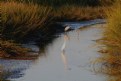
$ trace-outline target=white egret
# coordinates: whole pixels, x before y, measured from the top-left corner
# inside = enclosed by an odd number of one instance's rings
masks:
[[[62,52],[61,56],[66,70],[70,70],[72,69],[68,67],[67,56],[66,58],[65,51],[66,43],[69,38],[66,32],[70,29],[72,28],[70,26],[66,26],[64,30],[65,31],[64,38],[64,42],[61,49],[62,51]]]
[[[64,32],[65,30],[64,41],[64,42],[62,46],[61,50],[64,51],[66,46],[66,42],[69,38],[67,34],[65,33],[72,27],[67,26],[66,28],[65,26]]]
[[[71,27],[70,26],[66,26],[64,30],[65,32],[69,30]]]

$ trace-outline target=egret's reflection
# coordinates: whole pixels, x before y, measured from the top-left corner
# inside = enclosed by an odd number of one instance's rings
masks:
[[[62,51],[61,55],[64,65],[65,69],[67,70],[68,69],[68,65],[67,58],[65,52],[66,51]]]
[[[64,36],[64,42],[61,49],[62,53],[61,54],[62,60],[64,64],[65,69],[68,70],[69,69],[68,64],[67,58],[65,52],[66,44],[69,39],[70,39],[67,33],[65,33]]]

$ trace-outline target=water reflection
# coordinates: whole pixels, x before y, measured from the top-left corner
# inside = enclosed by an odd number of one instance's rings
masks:
[[[38,42],[37,42],[36,46],[38,46],[39,50],[38,52],[39,56],[48,56],[46,54],[47,50],[47,46],[52,45],[54,43],[55,39],[57,39],[60,35],[59,33],[58,35],[54,35],[46,37],[47,38],[42,40]]]
[[[67,32],[65,32],[64,37],[64,42],[61,49],[62,53],[61,54],[62,60],[64,64],[65,68],[65,70],[68,70],[69,69],[68,64],[68,62],[66,54],[65,55],[66,49],[65,51],[67,41],[69,40],[69,36],[68,36]]]
[[[77,34],[77,38],[79,42],[80,39],[79,34],[80,30],[81,29],[78,29],[76,30]]]
[[[0,59],[0,81],[9,81],[13,79],[16,79],[24,76],[24,72],[22,71],[26,71],[24,70],[28,69],[32,62],[31,60],[8,60]]]
[[[64,64],[65,68],[65,70],[68,70],[68,63],[67,58],[65,52],[66,51],[62,51],[61,58],[62,56],[62,60]]]

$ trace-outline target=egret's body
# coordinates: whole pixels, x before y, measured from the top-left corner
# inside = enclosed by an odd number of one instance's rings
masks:
[[[69,30],[71,27],[70,26],[66,26],[64,30],[65,32]]]
[[[69,39],[68,35],[66,33],[70,28],[68,25],[66,28],[65,26],[64,32],[65,30],[64,41],[64,42],[61,49],[63,52],[65,49],[67,40]]]

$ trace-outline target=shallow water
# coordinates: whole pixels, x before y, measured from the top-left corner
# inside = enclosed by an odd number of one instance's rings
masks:
[[[64,34],[59,35],[59,37],[57,38],[51,43],[41,52],[37,46],[33,46],[32,44],[33,50],[35,50],[41,54],[38,59],[34,60],[8,60],[2,59],[0,60],[0,64],[2,68],[2,70],[9,72],[8,74],[5,74],[3,78],[5,79],[9,79],[12,81],[105,81],[106,77],[100,74],[96,74],[93,70],[92,64],[91,61],[92,61],[98,57],[99,55],[97,51],[99,50],[98,46],[95,41],[101,38],[104,25],[105,24],[99,24],[95,25],[81,29],[77,29]]]
[[[106,20],[104,19],[96,19],[94,20],[87,21],[77,22],[61,22],[59,23],[63,25],[64,26],[68,26],[72,28],[70,29],[76,29],[83,28],[84,27],[93,25],[98,24],[102,24],[106,23]]]

